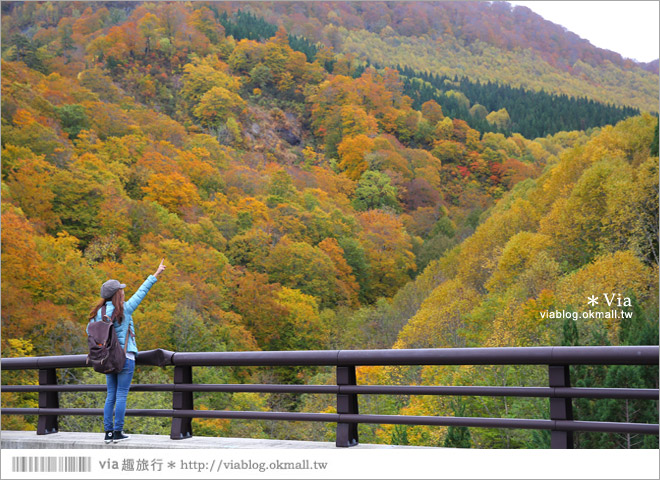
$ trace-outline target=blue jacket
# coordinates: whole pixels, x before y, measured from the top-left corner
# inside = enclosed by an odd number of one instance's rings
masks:
[[[124,302],[124,318],[120,325],[116,319],[113,323],[120,344],[123,350],[125,343],[129,327],[131,331],[135,335],[135,329],[132,317],[132,313],[134,312],[146,295],[152,286],[157,282],[157,277],[150,275],[130,299]],[[127,351],[137,354],[138,350],[135,338],[131,335],[129,337]],[[110,300],[106,302],[106,316],[111,317],[114,310],[112,302]],[[99,309],[95,318],[89,321],[101,321],[102,309]]]

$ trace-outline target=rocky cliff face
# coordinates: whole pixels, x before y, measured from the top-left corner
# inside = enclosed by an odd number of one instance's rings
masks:
[[[287,164],[296,164],[302,159],[302,150],[306,136],[301,120],[295,113],[285,112],[278,108],[269,109],[257,106],[250,106],[248,114],[252,122],[246,124],[243,132],[246,148],[251,154],[252,161],[259,163],[271,161]]]

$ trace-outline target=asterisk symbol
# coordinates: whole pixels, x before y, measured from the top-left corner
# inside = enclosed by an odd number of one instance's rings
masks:
[[[598,298],[599,297],[591,295],[593,296],[588,297],[588,304],[591,306],[598,305]]]
[[[169,463],[168,461],[168,468],[173,469],[174,469],[176,465],[174,461],[170,461]]]

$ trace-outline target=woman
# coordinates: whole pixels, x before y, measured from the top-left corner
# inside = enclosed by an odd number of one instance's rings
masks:
[[[106,374],[107,388],[107,396],[104,408],[104,417],[105,443],[118,442],[130,438],[123,434],[123,430],[127,396],[133,376],[135,364],[135,357],[138,352],[132,315],[153,285],[157,281],[157,277],[165,269],[164,258],[154,274],[149,276],[133,296],[128,301],[124,301],[124,289],[126,285],[116,280],[109,280],[101,286],[101,299],[90,312],[89,318],[90,322],[102,320],[102,306],[106,306],[105,315],[112,319],[119,343],[126,352],[126,359],[123,369],[118,373]]]

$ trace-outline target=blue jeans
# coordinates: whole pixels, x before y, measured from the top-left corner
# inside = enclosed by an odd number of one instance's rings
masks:
[[[123,430],[127,396],[131,383],[135,366],[135,361],[128,358],[126,358],[125,364],[121,372],[113,374],[106,374],[107,388],[107,396],[104,408],[104,431],[119,431]],[[113,410],[114,412],[114,423],[113,420]]]

